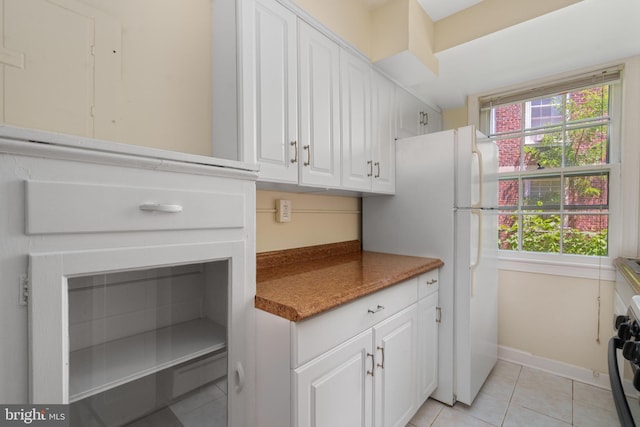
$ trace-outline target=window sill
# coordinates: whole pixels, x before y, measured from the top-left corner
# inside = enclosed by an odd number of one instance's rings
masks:
[[[596,257],[582,257],[562,256],[541,254],[519,253],[511,253],[500,251],[498,258],[498,269],[531,273],[537,273],[588,279],[600,280],[615,281],[615,269],[612,264],[612,259],[607,257],[602,258]]]

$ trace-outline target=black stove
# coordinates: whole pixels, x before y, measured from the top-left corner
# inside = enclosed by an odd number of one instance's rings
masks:
[[[640,296],[634,296],[629,307],[626,315],[617,315],[614,324],[617,334],[610,339],[608,353],[609,374],[612,391],[617,413],[622,427],[634,427],[640,424],[640,303]]]

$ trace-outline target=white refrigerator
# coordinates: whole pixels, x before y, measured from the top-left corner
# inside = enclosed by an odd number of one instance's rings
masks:
[[[460,401],[470,406],[497,360],[497,236],[497,150],[495,144],[487,139],[472,126],[399,140],[396,143],[396,192],[395,196],[363,198],[363,250],[441,258],[444,262],[439,278],[439,305],[441,309],[438,344],[438,386],[432,397],[449,405]]]

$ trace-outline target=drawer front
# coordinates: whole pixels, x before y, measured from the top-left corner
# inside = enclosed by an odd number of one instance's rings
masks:
[[[295,368],[369,328],[415,302],[417,298],[417,278],[414,278],[384,289],[309,319],[295,323],[291,323],[292,359],[292,368]]]
[[[244,218],[238,212],[244,212],[245,203],[243,195],[178,189],[102,185],[68,182],[34,181],[26,181],[27,234],[75,233],[160,230],[210,229],[217,228],[240,228],[244,226]]]
[[[439,269],[435,269],[428,272],[421,274],[418,278],[418,298],[421,299],[425,297],[430,295],[435,292],[439,290]]]

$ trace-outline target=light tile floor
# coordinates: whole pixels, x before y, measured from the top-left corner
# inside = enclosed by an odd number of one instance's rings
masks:
[[[153,413],[128,424],[127,427],[199,427],[203,426],[214,427],[227,427],[227,378],[223,377],[190,393],[183,398]]]
[[[538,370],[499,360],[472,405],[468,406],[459,402],[451,407],[431,399],[426,402],[406,427],[566,427],[570,426],[589,427],[615,427],[619,425],[610,391],[557,376]]]
[[[197,427],[201,426],[222,427],[227,427],[227,379],[225,377],[194,392],[187,397],[171,405],[170,407],[172,411],[179,420],[183,427]]]

